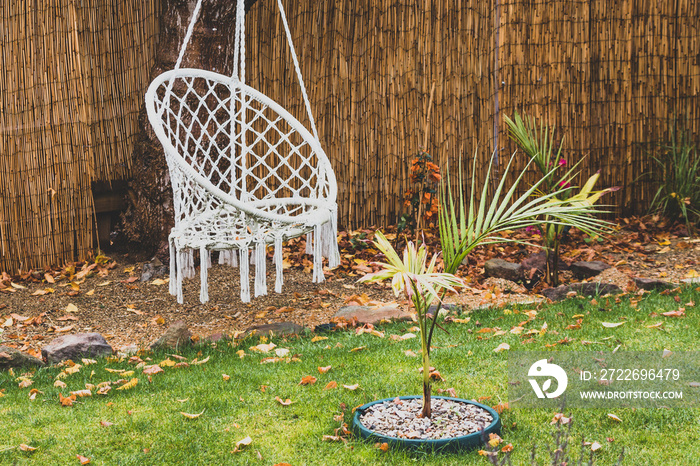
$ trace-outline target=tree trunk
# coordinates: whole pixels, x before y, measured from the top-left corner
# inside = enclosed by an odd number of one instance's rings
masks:
[[[148,121],[144,103],[139,114],[140,133],[133,154],[133,178],[129,184],[129,207],[122,216],[124,232],[128,240],[139,243],[140,247],[156,253],[164,260],[167,255],[167,237],[173,224],[173,210],[171,185],[162,147]],[[215,71],[227,75],[232,73],[236,16],[236,0],[204,0],[181,66]],[[151,71],[151,79],[166,71],[174,68],[189,24],[196,6],[197,0],[162,0],[162,8],[159,43],[154,67]],[[245,0],[246,13],[257,0]]]

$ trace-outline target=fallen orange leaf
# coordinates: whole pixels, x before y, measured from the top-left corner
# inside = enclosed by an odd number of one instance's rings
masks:
[[[324,390],[328,390],[333,389],[337,387],[337,382],[333,381],[330,381],[324,388]]]
[[[128,390],[135,387],[138,383],[138,378],[132,378],[130,381],[119,387],[115,390]]]
[[[319,373],[324,374],[322,373],[326,373],[333,367],[329,365],[330,366],[320,367],[319,365],[318,369]]]
[[[502,403],[504,402],[501,402],[496,405],[492,407],[498,414],[501,414],[504,410],[508,410],[509,408],[509,404],[508,402]]]
[[[143,372],[144,374],[149,375],[153,375],[157,373],[164,372],[164,370],[158,365],[156,364],[144,367]]]
[[[282,400],[279,396],[276,396],[275,399],[277,401],[282,405],[284,406],[288,406],[292,404],[293,403],[291,400],[291,399]]]
[[[59,394],[59,400],[62,406],[68,406],[68,407],[72,406],[74,401],[76,400],[76,396],[75,395],[71,395],[68,397],[64,397],[60,392]]]
[[[299,385],[303,385],[312,384],[316,383],[317,379],[316,377],[312,376],[309,375],[302,378],[299,384]]]
[[[92,461],[90,459],[81,455],[76,455],[76,456],[79,460],[81,465],[88,464]]]

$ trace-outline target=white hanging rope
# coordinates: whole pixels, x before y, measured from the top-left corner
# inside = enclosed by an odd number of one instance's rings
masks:
[[[236,45],[236,47],[240,47],[240,74],[239,78],[241,83],[245,83],[245,19],[244,0],[238,0],[237,7],[237,31],[240,30],[240,34],[239,41]]]
[[[202,0],[198,0],[191,18],[179,55],[175,65],[175,69],[179,69],[184,56],[185,51],[193,33],[194,25],[198,17],[201,8]]]
[[[278,0],[279,9],[285,30],[288,43],[301,90],[303,98],[309,119],[313,134],[316,140],[320,140],[319,139],[309,100],[307,95],[298,60],[293,44],[291,34],[284,9],[281,0]]]
[[[239,18],[240,2],[238,2],[236,8],[236,21],[235,25],[234,46],[234,57],[232,74],[232,78],[234,81],[239,79],[238,68],[239,70],[239,44],[241,39],[242,33],[241,35],[242,22]]]

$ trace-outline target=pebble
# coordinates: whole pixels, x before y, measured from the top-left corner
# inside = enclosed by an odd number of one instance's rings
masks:
[[[437,398],[431,398],[432,418],[419,418],[422,408],[422,397],[408,400],[390,400],[370,406],[359,418],[362,425],[374,433],[395,438],[436,440],[463,436],[478,432],[488,427],[494,419],[486,410],[470,403],[456,401]]]

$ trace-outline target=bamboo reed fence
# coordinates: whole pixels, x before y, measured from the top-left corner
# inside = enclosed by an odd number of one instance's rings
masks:
[[[477,157],[477,180],[482,180],[493,154],[500,168],[514,151],[502,119],[517,110],[556,125],[558,137],[565,137],[566,157],[572,162],[586,156],[581,168],[584,176],[602,171],[598,186],[620,186],[624,188],[607,198],[617,214],[643,213],[651,200],[653,184],[637,177],[652,169],[648,153],[668,136],[669,121],[677,116],[694,136],[700,133],[700,4],[687,0],[342,0],[321,2],[285,0],[290,26],[322,142],[338,177],[340,224],[352,228],[395,223],[402,210],[402,198],[409,185],[409,163],[421,146],[431,86],[436,83],[427,148],[443,171],[455,174],[461,163],[469,180],[473,155]],[[130,176],[130,151],[137,129],[136,118],[156,45],[158,0],[43,0],[41,9],[28,0],[16,0],[0,7],[2,62],[20,65],[4,68],[0,89],[0,189],[3,204],[0,210],[0,270],[34,266],[85,254],[92,245],[91,181],[122,179]],[[250,84],[276,99],[303,122],[305,114],[274,0],[259,0],[247,16],[247,76]],[[522,170],[527,160],[521,153],[515,160],[515,172]]]
[[[402,196],[409,186],[408,167],[423,141],[423,125],[432,84],[436,84],[427,148],[443,169],[454,174],[461,161],[468,181],[473,157],[477,157],[477,180],[482,180],[494,152],[501,168],[515,150],[502,119],[518,110],[555,126],[557,139],[564,138],[567,159],[573,163],[584,157],[582,177],[602,171],[597,187],[622,186],[621,190],[604,198],[618,216],[646,212],[654,193],[651,179],[637,179],[653,168],[649,155],[658,143],[669,139],[668,129],[675,116],[696,137],[700,132],[700,3],[685,0],[339,0],[330,2],[286,1],[290,25],[325,149],[333,163],[339,183],[340,222],[351,228],[395,223],[402,210]],[[303,121],[304,114],[294,78],[287,65],[290,61],[274,2],[257,2],[248,17],[248,75],[254,86],[277,98]],[[513,177],[521,171],[527,160],[521,153],[515,160]],[[534,181],[534,169],[527,181]]]
[[[0,50],[3,66],[0,72],[0,270],[16,271],[84,257],[93,249],[95,215],[91,188],[93,182],[127,179],[131,172],[131,153],[138,130],[138,114],[153,63],[158,35],[159,0],[13,0],[0,2]]]

